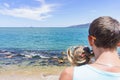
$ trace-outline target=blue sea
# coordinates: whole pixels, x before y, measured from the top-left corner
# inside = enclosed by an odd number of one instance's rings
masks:
[[[71,46],[82,45],[89,46],[87,38],[88,36],[88,27],[76,28],[63,27],[65,28],[59,27],[50,27],[46,28],[38,27],[9,27],[11,28],[5,27],[1,27],[0,30],[0,66],[13,65],[33,65],[37,66],[44,65],[62,65],[58,63],[57,60],[53,59],[53,57],[61,57],[67,55],[62,53],[67,51],[65,50]]]
[[[35,27],[31,28],[32,27],[28,28],[19,28],[21,27],[17,28],[16,27],[14,28],[0,28],[0,49],[16,49],[33,50],[66,50],[69,46],[78,45],[88,45],[87,39],[88,33],[88,28],[36,28],[38,27],[34,28]]]

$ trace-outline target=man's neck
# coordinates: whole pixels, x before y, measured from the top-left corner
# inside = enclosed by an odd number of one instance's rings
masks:
[[[101,62],[99,63],[103,62],[107,64],[120,64],[120,60],[116,49],[107,49],[99,48],[95,50],[94,50],[96,62]],[[106,57],[107,57],[107,58],[106,59]]]

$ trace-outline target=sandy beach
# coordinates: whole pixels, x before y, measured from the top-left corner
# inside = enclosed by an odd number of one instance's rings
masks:
[[[24,67],[22,66],[23,67],[13,66],[6,66],[8,67],[0,68],[0,80],[59,80],[59,78],[61,71],[66,67],[64,66],[33,66],[35,67],[31,66]]]
[[[50,75],[46,76],[42,75],[29,75],[31,76],[25,75],[20,75],[16,74],[8,75],[10,74],[6,75],[8,74],[4,75],[0,75],[0,80],[59,80],[59,75]]]

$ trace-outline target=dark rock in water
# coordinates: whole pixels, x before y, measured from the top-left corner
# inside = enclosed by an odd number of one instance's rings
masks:
[[[43,66],[47,66],[48,65],[48,61],[49,60],[45,61],[44,60],[39,63],[39,64]]]
[[[25,55],[19,54],[18,54],[13,57],[25,57]]]
[[[4,65],[10,65],[12,63],[7,63]]]
[[[64,63],[65,63],[63,59],[59,59],[58,62],[59,64]]]
[[[16,52],[11,52],[12,54],[16,54]]]
[[[58,62],[54,60],[48,60],[48,65],[58,65]]]
[[[35,61],[31,61],[28,65],[34,65],[35,63]]]
[[[4,50],[0,50],[0,53],[5,53],[9,51]]]
[[[32,56],[33,59],[41,59],[41,57],[37,55],[36,56]]]
[[[13,55],[6,55],[5,58],[13,58]]]

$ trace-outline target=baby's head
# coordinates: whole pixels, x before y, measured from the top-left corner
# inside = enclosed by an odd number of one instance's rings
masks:
[[[68,48],[67,52],[67,56],[70,63],[74,66],[78,66],[89,63],[90,59],[91,52],[89,48],[90,47],[78,46],[74,46],[70,48]]]

